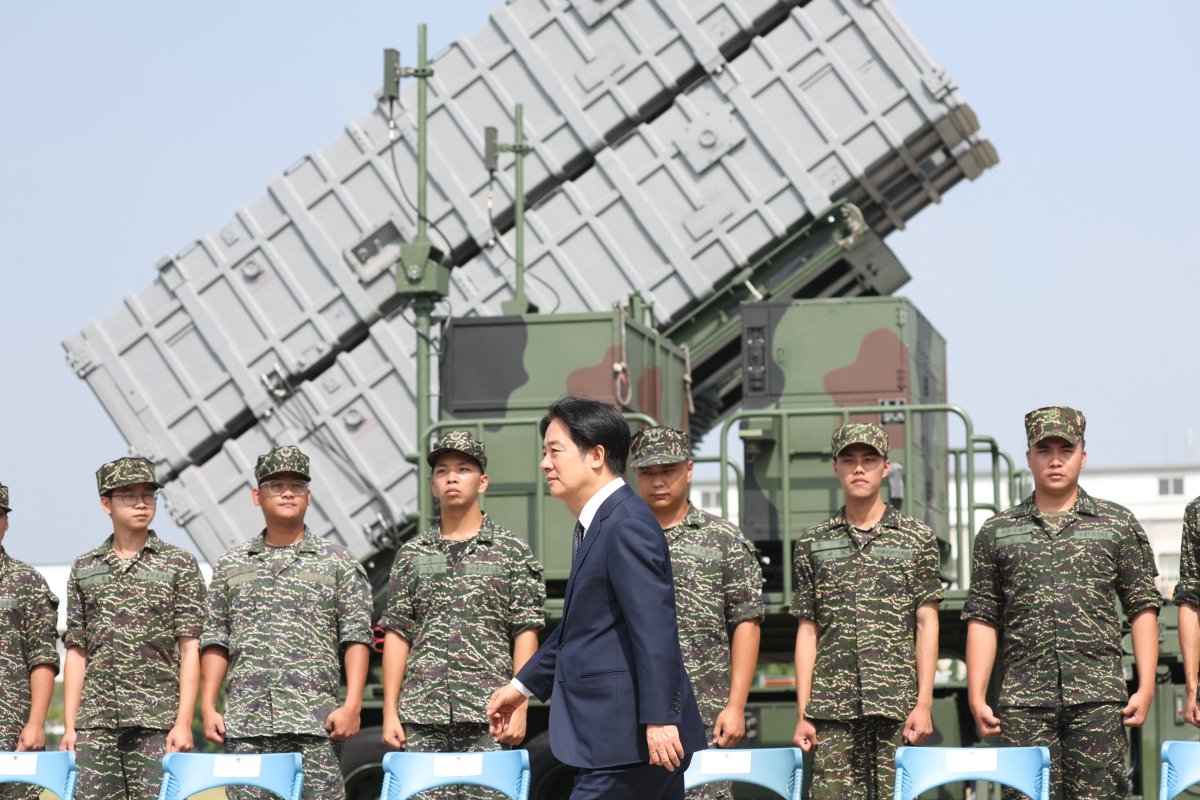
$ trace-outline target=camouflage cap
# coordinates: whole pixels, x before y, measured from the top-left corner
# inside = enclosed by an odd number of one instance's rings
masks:
[[[448,452],[458,452],[468,456],[473,459],[479,464],[482,471],[486,472],[487,464],[487,458],[484,444],[475,437],[470,431],[460,430],[452,430],[444,433],[437,441],[427,457],[427,462],[432,468],[440,456]]]
[[[1057,437],[1064,439],[1073,444],[1077,444],[1084,439],[1086,421],[1082,412],[1066,406],[1051,406],[1033,410],[1025,415],[1025,425],[1027,436],[1027,442],[1030,447],[1046,438]]]
[[[631,467],[636,468],[679,463],[691,459],[691,440],[689,434],[669,426],[657,426],[640,430],[633,437],[631,443]]]
[[[310,480],[310,459],[298,447],[289,445],[275,447],[267,453],[258,457],[255,468],[255,480],[260,484],[267,478],[273,475],[284,473],[294,473],[302,477],[306,480]]]
[[[11,511],[9,504],[9,488],[1,483],[0,486],[0,510],[6,511]]]
[[[888,435],[884,429],[874,423],[846,423],[834,431],[831,442],[831,451],[835,457],[845,448],[854,444],[862,444],[872,447],[882,456],[886,458],[888,454],[889,444]]]
[[[115,489],[123,486],[139,484],[150,484],[160,489],[160,485],[156,479],[152,463],[144,457],[124,457],[104,464],[96,471],[97,487],[100,495],[107,495]]]

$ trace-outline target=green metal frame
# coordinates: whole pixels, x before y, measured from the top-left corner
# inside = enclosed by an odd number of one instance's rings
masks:
[[[779,452],[785,455],[781,460],[781,484],[786,487],[791,484],[790,445],[790,432],[787,422],[796,417],[840,417],[843,423],[856,415],[878,415],[881,411],[880,406],[857,406],[853,407],[833,407],[743,410],[730,415],[720,429],[720,459],[728,460],[728,435],[734,424],[744,419],[780,419]],[[999,454],[1003,454],[990,437],[976,437],[971,417],[958,406],[947,404],[918,404],[905,406],[890,406],[885,409],[888,413],[902,413],[905,436],[904,464],[914,463],[912,425],[913,415],[923,413],[943,413],[959,417],[964,425],[965,441],[969,442],[972,452],[982,443]],[[956,560],[956,583],[964,589],[970,580],[966,565],[973,547],[975,511],[981,507],[974,500],[974,459],[966,459],[966,527],[960,523],[953,534],[958,553]],[[792,589],[792,552],[786,546],[782,552],[784,598],[790,597]],[[729,486],[727,473],[723,471],[721,477],[722,513],[727,516]],[[781,519],[787,521],[791,516],[791,495],[785,490],[782,494]],[[904,513],[911,513],[912,492],[908,491],[909,474],[906,470],[904,478],[906,489],[903,504]]]

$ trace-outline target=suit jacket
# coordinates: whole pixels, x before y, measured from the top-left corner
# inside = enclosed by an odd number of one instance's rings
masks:
[[[646,724],[675,724],[687,754],[706,748],[706,734],[680,652],[675,605],[675,593],[668,546],[661,528],[645,504],[628,486],[623,486],[601,504],[587,532],[568,579],[562,622],[515,677],[543,702],[553,696],[550,708],[550,738],[553,755],[567,765],[594,769],[648,762]]]

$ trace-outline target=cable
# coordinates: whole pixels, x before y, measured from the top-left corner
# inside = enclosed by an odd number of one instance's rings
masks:
[[[396,105],[395,100],[389,99],[388,119],[389,123],[389,153],[394,175],[403,198],[416,213],[418,220],[424,222],[432,228],[442,240],[446,249],[444,259],[449,259],[453,249],[450,245],[449,239],[440,229],[434,221],[421,214],[418,207],[407,194],[399,172],[395,152],[395,144],[398,138],[396,120],[394,112]],[[399,91],[400,81],[397,80],[397,94]]]
[[[489,224],[493,238],[507,258],[515,264],[516,260],[515,255],[510,252],[502,239],[502,235],[494,221],[493,212],[493,188],[495,176],[494,172],[490,172],[486,206]],[[561,307],[561,297],[555,289],[549,283],[532,272],[528,265],[525,269],[525,275],[540,283],[554,298],[554,306],[546,313],[553,314]]]

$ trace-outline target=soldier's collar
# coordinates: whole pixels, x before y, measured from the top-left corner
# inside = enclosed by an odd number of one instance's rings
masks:
[[[896,529],[900,528],[899,511],[889,504],[885,504],[885,509],[884,513],[875,527],[884,527]],[[848,529],[852,527],[847,518],[844,504],[839,510],[836,519],[837,524]]]
[[[478,531],[475,536],[462,540],[467,541],[474,539],[479,542],[490,544],[493,542],[496,525],[489,515],[485,512]],[[430,544],[435,544],[444,540],[440,532],[440,517],[421,536]]]
[[[1099,516],[1099,512],[1094,500],[1080,486],[1076,500],[1070,510],[1078,515]],[[1018,507],[1018,513],[1024,516],[1034,517],[1038,512],[1035,500],[1035,494],[1031,493]]]
[[[105,557],[109,555],[116,557],[113,545],[115,538],[115,533],[109,535],[105,540],[94,552],[100,556]],[[161,549],[162,543],[153,530],[149,530],[146,542],[143,545],[142,549],[157,552]]]
[[[315,538],[308,527],[305,524],[303,536],[299,543],[299,552],[316,552],[318,548]],[[261,553],[269,548],[265,543],[265,538],[267,531],[265,526],[258,536],[248,543],[248,553],[253,554]]]

